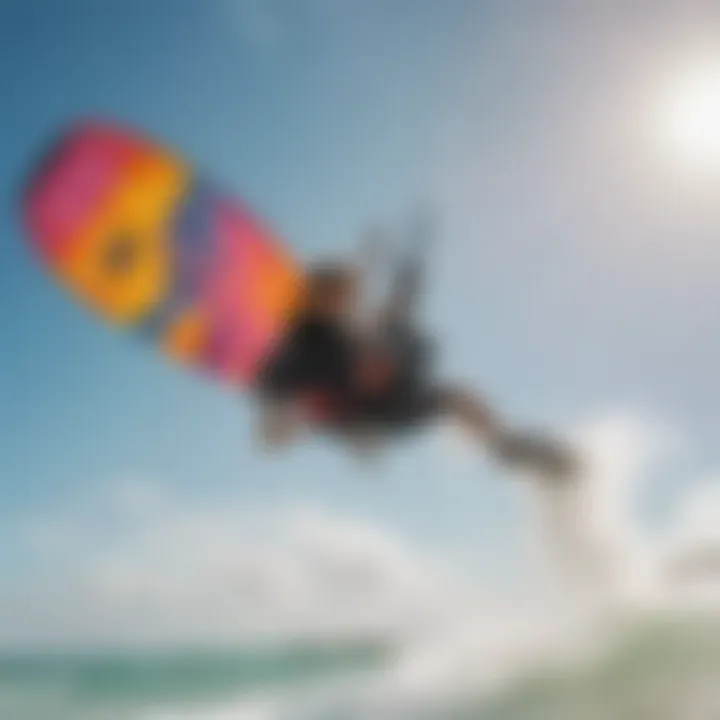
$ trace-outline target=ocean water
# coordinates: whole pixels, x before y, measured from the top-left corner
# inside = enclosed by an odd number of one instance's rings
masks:
[[[480,680],[474,687],[472,667],[465,667],[465,680],[444,693],[427,693],[421,683],[415,686],[399,683],[397,669],[410,650],[378,642],[306,645],[238,650],[218,649],[106,654],[30,654],[6,656],[0,660],[0,717],[4,720],[367,720],[417,718],[431,720],[711,720],[720,719],[720,623],[706,619],[667,620],[638,621],[621,632],[599,653],[552,671],[537,656],[533,664],[519,662],[489,684]],[[472,639],[482,646],[482,636]]]
[[[244,700],[264,695],[283,694],[333,682],[339,677],[361,678],[387,661],[391,651],[379,643],[350,643],[342,645],[295,645],[279,648],[175,650],[171,651],[124,651],[120,653],[24,653],[0,657],[0,719],[7,720],[111,720],[176,716],[177,712],[199,718],[204,717],[203,707],[213,712],[225,705],[242,707]],[[239,708],[237,716],[244,716]]]

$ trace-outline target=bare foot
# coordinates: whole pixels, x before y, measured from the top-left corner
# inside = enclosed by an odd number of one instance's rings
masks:
[[[580,461],[575,452],[565,444],[539,433],[508,433],[503,435],[495,442],[493,450],[496,456],[504,463],[518,469],[537,472],[558,479],[564,480],[576,475],[580,468]]]

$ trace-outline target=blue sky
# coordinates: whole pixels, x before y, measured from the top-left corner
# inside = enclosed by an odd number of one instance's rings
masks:
[[[269,460],[252,449],[248,406],[225,390],[168,365],[146,348],[96,323],[54,286],[27,251],[14,204],[17,184],[47,137],[69,120],[91,113],[114,117],[165,139],[250,203],[304,256],[349,251],[368,223],[401,222],[418,202],[430,199],[444,220],[427,303],[428,321],[440,334],[445,372],[474,384],[518,420],[564,426],[610,407],[631,407],[668,420],[690,437],[692,469],[719,464],[717,290],[720,273],[720,211],[715,170],[687,170],[663,145],[661,100],[665,81],[683,61],[720,40],[720,11],[702,3],[611,3],[398,0],[332,3],[325,0],[130,0],[0,1],[0,243],[0,330],[3,340],[0,385],[0,557],[18,560],[3,536],[18,518],[79,504],[85,496],[126,477],[154,478],[189,497],[275,502],[297,499],[350,510],[435,543],[497,547],[517,516],[512,497],[483,463],[456,467],[429,443],[409,441],[368,476],[336,451],[316,443]],[[670,497],[679,481],[670,472],[665,489]]]

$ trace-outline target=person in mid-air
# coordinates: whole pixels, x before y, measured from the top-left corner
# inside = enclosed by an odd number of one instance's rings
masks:
[[[417,328],[414,315],[423,275],[422,250],[417,248],[406,255],[394,275],[388,300],[370,323],[358,326],[356,314],[361,286],[358,267],[351,263],[324,263],[310,269],[307,275],[304,302],[280,343],[261,371],[257,390],[261,401],[261,437],[271,447],[290,441],[301,428],[319,427],[352,443],[358,448],[404,431],[409,431],[442,417],[454,419],[494,456],[507,464],[559,477],[571,474],[577,463],[568,449],[538,434],[511,433],[486,403],[465,389],[433,379],[430,358],[432,351],[427,338]]]
[[[299,309],[289,323],[283,338],[260,371],[257,390],[261,403],[261,437],[272,446],[286,442],[302,427],[308,424],[336,424],[346,417],[351,396],[356,344],[350,322],[356,287],[356,278],[349,268],[338,264],[324,263],[312,268],[305,279],[304,295]]]

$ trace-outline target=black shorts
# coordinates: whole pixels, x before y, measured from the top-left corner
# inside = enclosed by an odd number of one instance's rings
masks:
[[[444,388],[432,385],[414,385],[405,384],[390,388],[385,392],[374,396],[356,398],[349,418],[351,422],[381,429],[394,431],[411,430],[425,423],[436,419],[444,413],[446,405]]]

